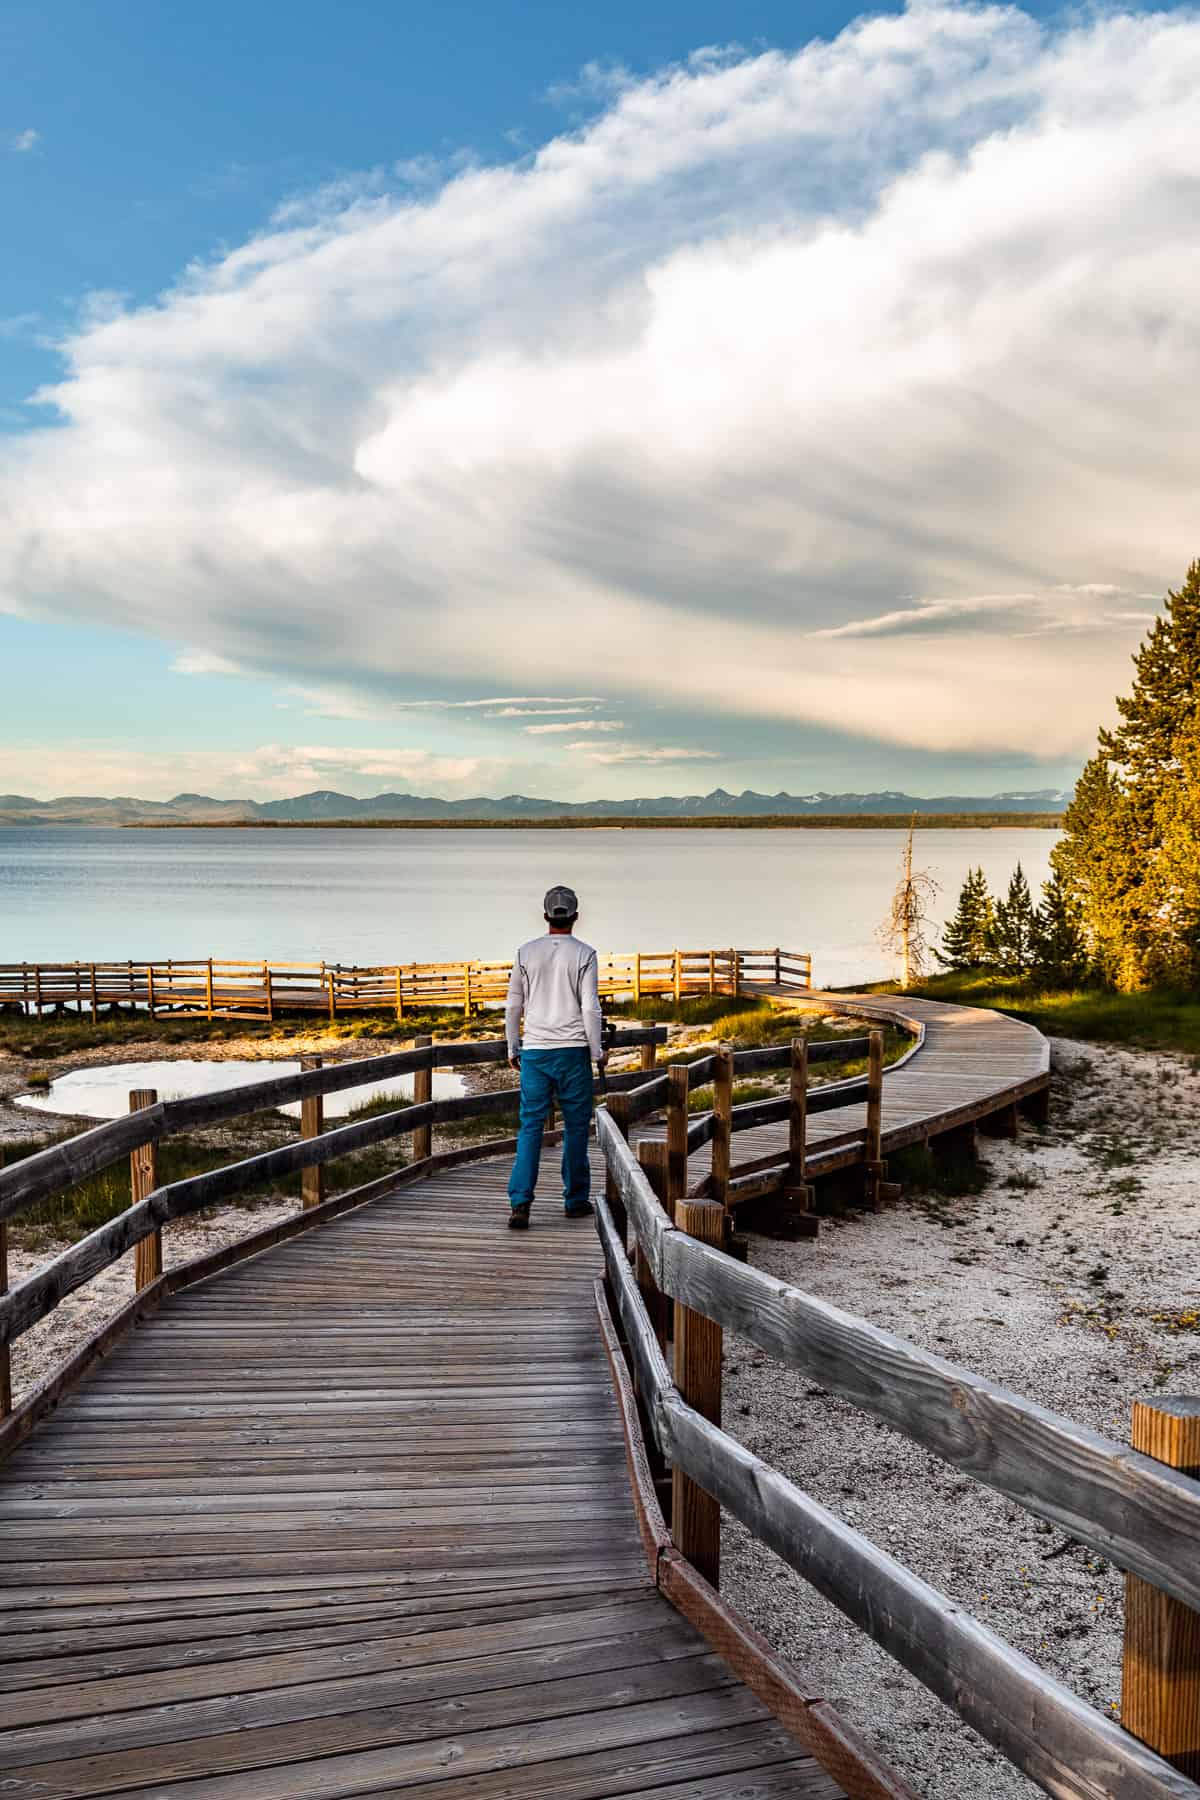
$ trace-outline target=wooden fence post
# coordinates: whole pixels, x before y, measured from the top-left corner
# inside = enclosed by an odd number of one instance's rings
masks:
[[[146,970],[148,1008],[151,1019],[156,1018],[154,972],[153,965],[147,965]]]
[[[43,1016],[43,1005],[41,985],[41,974],[40,965],[34,965],[34,971],[36,1012],[39,1019]]]
[[[0,1349],[0,1419],[7,1417],[12,1412],[11,1360],[11,1346],[7,1341]],[[6,1222],[0,1222],[0,1297],[8,1292],[8,1228]]]
[[[884,1040],[882,1031],[872,1030],[869,1035],[868,1085],[865,1155],[865,1193],[868,1206],[875,1212],[881,1209],[881,1185],[885,1170],[881,1158],[883,1051]]]
[[[470,1019],[472,1007],[471,969],[469,962],[463,965],[463,998],[464,1016]]]
[[[324,1129],[324,1097],[318,1094],[303,1097],[301,1101],[301,1136],[305,1141],[320,1136]],[[311,1166],[301,1170],[301,1208],[306,1210],[320,1205],[324,1198],[324,1166]],[[323,1068],[323,1056],[314,1054],[301,1056],[300,1064],[302,1071]]]
[[[628,1223],[627,1210],[606,1156],[605,1163],[605,1197],[620,1244],[627,1249],[628,1242]],[[612,1093],[607,1096],[606,1104],[610,1117],[623,1137],[628,1141],[629,1131],[629,1097],[623,1093]]]
[[[644,1071],[653,1072],[657,1063],[657,1046],[653,1043],[645,1043],[640,1046],[640,1068]]]
[[[90,1004],[92,1021],[96,1022],[98,1016],[96,974],[96,967],[93,962],[90,966]]]
[[[655,1281],[650,1264],[639,1241],[635,1248],[635,1274],[644,1305],[661,1347],[665,1350],[668,1330],[667,1301]],[[661,1140],[642,1140],[637,1147],[638,1160],[653,1191],[668,1210],[667,1145]]]
[[[274,1022],[274,1003],[272,979],[272,972],[268,963],[264,961],[263,970],[263,975],[268,1022]]]
[[[667,1182],[664,1204],[669,1216],[674,1218],[677,1204],[687,1193],[688,1156],[687,1139],[689,1118],[688,1105],[688,1068],[686,1064],[671,1064],[668,1069],[667,1142]]]
[[[714,1200],[727,1212],[731,1161],[731,1125],[733,1070],[733,1053],[731,1044],[721,1042],[716,1053],[713,1081],[713,1128],[711,1140],[711,1168],[710,1191]]]
[[[634,964],[633,1000],[635,1004],[640,1004],[641,998],[641,951],[635,952]]]
[[[675,1005],[678,1006],[681,1000],[682,986],[681,955],[677,948],[673,954],[673,993]]]
[[[207,1018],[211,1022],[213,1015],[213,963],[210,956],[207,960],[206,979],[206,1002]]]
[[[708,992],[711,997],[716,991],[715,951],[710,949],[708,953]]]
[[[719,1427],[721,1420],[722,1327],[677,1302],[674,1311],[674,1383],[689,1406]],[[677,1466],[672,1472],[672,1537],[677,1548],[714,1587],[719,1586],[720,1548],[720,1504]],[[725,1209],[711,1202],[683,1199],[677,1207],[677,1227],[701,1241],[718,1246],[724,1241]]]
[[[157,1185],[157,1145],[152,1142],[137,1146],[130,1154],[131,1203],[136,1204],[152,1192]],[[162,1245],[161,1227],[134,1245],[134,1276],[135,1290],[140,1291],[158,1278],[162,1272]],[[134,1112],[156,1104],[158,1096],[154,1089],[129,1091],[129,1111]]]
[[[774,985],[777,986],[781,985],[781,955],[779,947],[774,948]]]
[[[1133,1574],[1127,1574],[1121,1717],[1123,1727],[1192,1779],[1200,1778],[1200,1614]],[[1158,1398],[1134,1402],[1131,1433],[1131,1448],[1190,1476],[1200,1476],[1200,1397]]]
[[[404,1017],[403,1008],[402,974],[400,966],[395,967],[395,1019],[400,1022]]]
[[[803,1217],[802,1235],[816,1236],[819,1228],[815,1213],[813,1188],[806,1180],[808,1056],[808,1041],[803,1038],[792,1039],[789,1099],[789,1135],[787,1197],[795,1213]]]
[[[431,1053],[427,1066],[418,1068],[414,1073],[414,1104],[424,1104],[432,1101],[433,1077],[433,1062]],[[414,1129],[412,1141],[412,1154],[414,1162],[426,1160],[432,1155],[432,1124],[427,1124]],[[427,1034],[416,1037],[413,1045],[417,1048],[431,1048],[432,1038]]]
[[[326,978],[328,993],[328,1015],[331,1022],[335,1019],[336,1011],[335,978],[334,970],[326,970]]]

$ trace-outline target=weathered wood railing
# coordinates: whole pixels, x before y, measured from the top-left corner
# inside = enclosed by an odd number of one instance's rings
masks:
[[[300,1010],[338,1014],[369,1009],[393,1011],[397,1018],[431,1008],[461,1008],[467,1017],[479,1007],[503,1004],[512,965],[508,962],[468,961],[365,966],[261,960],[186,958],[101,962],[13,963],[0,965],[0,1004],[40,1017],[49,1009],[66,1009],[98,1019],[101,1009],[132,1007],[163,1015],[271,1021],[278,1013]],[[747,951],[725,948],[604,954],[599,961],[599,987],[603,998],[639,1001],[643,998],[737,993],[742,987],[770,986],[802,992],[811,988],[811,956],[783,950]]]
[[[596,1207],[611,1300],[622,1326],[639,1396],[658,1450],[673,1474],[673,1540],[681,1552],[714,1577],[719,1559],[719,1507],[727,1509],[1050,1794],[1075,1800],[1200,1800],[1200,1790],[1182,1770],[1200,1774],[1194,1650],[1200,1605],[1200,1481],[1058,1415],[724,1254],[718,1247],[722,1211],[715,1203],[661,1195],[622,1130],[621,1103],[611,1103],[596,1116],[607,1167],[606,1193]],[[1125,1720],[1181,1766],[1173,1767],[720,1430],[719,1347],[693,1321],[733,1330],[976,1479],[998,1490],[1128,1571],[1131,1583],[1149,1584],[1160,1610],[1127,1646]],[[657,1296],[674,1302],[674,1379],[666,1362],[666,1311]],[[1178,1609],[1173,1638],[1163,1630],[1162,1606]],[[647,1101],[635,1090],[623,1109],[636,1114]],[[633,1224],[635,1268],[626,1241]]]

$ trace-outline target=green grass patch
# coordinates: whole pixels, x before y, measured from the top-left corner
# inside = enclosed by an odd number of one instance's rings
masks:
[[[783,1097],[781,1087],[762,1081],[749,1081],[732,1084],[732,1104],[735,1106],[761,1100]],[[705,1112],[713,1109],[714,1091],[710,1085],[691,1090],[688,1102],[689,1113]]]
[[[1095,988],[1047,989],[1030,980],[978,971],[948,973],[929,978],[909,991],[915,996],[994,1008],[1031,1022],[1048,1035],[1200,1055],[1200,995],[1181,990],[1160,990],[1126,994]],[[895,992],[894,984],[878,984],[873,991]]]
[[[913,1145],[890,1154],[888,1160],[888,1177],[901,1183],[907,1193],[947,1198],[979,1194],[989,1185],[990,1173],[989,1166],[966,1151],[948,1150],[935,1153],[926,1145]]]
[[[180,1046],[246,1040],[277,1045],[285,1055],[291,1042],[318,1034],[332,1041],[406,1043],[419,1034],[428,1034],[441,1039],[471,1039],[498,1036],[503,1026],[498,1009],[465,1018],[460,1009],[449,1007],[409,1013],[399,1022],[390,1009],[342,1015],[331,1021],[324,1012],[288,1013],[273,1022],[229,1019],[215,1020],[161,1016],[152,1020],[147,1012],[126,1008],[102,1015],[97,1021],[67,1013],[28,1018],[11,1009],[0,1009],[0,1050],[37,1061],[57,1059],[95,1048],[117,1049],[130,1044],[157,1043]]]

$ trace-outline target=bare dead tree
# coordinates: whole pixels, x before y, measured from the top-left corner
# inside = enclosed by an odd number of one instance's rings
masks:
[[[922,978],[928,967],[931,946],[928,941],[929,907],[939,890],[939,885],[928,871],[913,869],[913,824],[910,824],[902,860],[901,876],[893,894],[889,914],[878,932],[880,945],[901,960],[901,987],[906,992],[914,981]]]

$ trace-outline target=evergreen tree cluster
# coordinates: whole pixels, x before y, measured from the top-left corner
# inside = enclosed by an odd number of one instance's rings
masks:
[[[1135,676],[1131,694],[1117,700],[1120,724],[1100,733],[1097,754],[1087,763],[1063,819],[1063,837],[1051,856],[1055,875],[1078,909],[1091,964],[1098,979],[1127,991],[1153,986],[1195,986],[1200,980],[1200,563],[1193,561],[1181,590],[1169,593],[1165,606],[1134,658]]]
[[[1054,985],[1069,985],[1082,979],[1088,971],[1089,960],[1080,910],[1056,872],[1043,886],[1041,902],[1035,906],[1027,879],[1019,862],[1002,899],[992,897],[982,867],[969,872],[959,895],[955,913],[942,932],[942,948],[936,953],[943,966],[955,970],[985,970],[1008,975],[1034,976]]]

